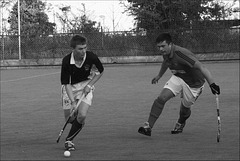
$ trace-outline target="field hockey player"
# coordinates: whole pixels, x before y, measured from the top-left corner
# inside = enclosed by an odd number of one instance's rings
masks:
[[[161,114],[163,109],[166,102],[177,95],[181,95],[181,100],[179,116],[174,128],[171,132],[173,134],[177,134],[183,132],[183,129],[186,124],[186,120],[190,117],[191,113],[191,108],[195,102],[202,92],[204,85],[206,79],[210,87],[213,94],[220,94],[220,86],[216,85],[211,74],[209,70],[200,63],[192,52],[187,49],[181,47],[174,44],[171,37],[169,33],[164,33],[157,36],[156,43],[161,55],[163,56],[163,62],[160,70],[157,76],[152,79],[152,84],[156,84],[166,71],[167,69],[171,70],[173,75],[164,86],[160,94],[155,100],[152,105],[150,113],[148,119],[148,121],[144,123],[144,126],[140,127],[138,130],[139,133],[149,136],[151,136],[151,132],[154,125],[157,120]]]
[[[72,125],[70,130],[66,138],[65,147],[66,150],[75,150],[75,147],[73,143],[73,140],[81,130],[83,128],[88,110],[92,103],[94,87],[94,84],[99,80],[103,73],[104,69],[102,64],[99,59],[97,55],[87,50],[87,40],[84,36],[76,35],[71,38],[70,45],[72,48],[72,52],[64,57],[62,61],[61,73],[62,95],[62,101],[64,112],[65,120],[67,120],[72,110],[75,109],[75,112],[73,116],[69,121]],[[78,101],[83,94],[84,96],[81,102],[77,108],[76,106]],[[94,66],[98,71],[91,73]]]

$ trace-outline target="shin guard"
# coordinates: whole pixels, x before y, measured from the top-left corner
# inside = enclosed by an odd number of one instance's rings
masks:
[[[183,124],[184,124],[189,117],[190,117],[191,113],[191,109],[189,108],[187,108],[183,106],[181,106],[179,116],[178,123]]]
[[[74,121],[73,120],[72,126],[66,139],[66,141],[72,141],[76,135],[80,132],[84,125],[85,124],[81,124],[77,121],[76,117]]]
[[[152,128],[154,125],[156,121],[159,117],[162,112],[162,111],[164,107],[165,102],[161,101],[162,100],[158,98],[156,99],[155,100],[152,106],[148,121],[149,122],[149,126]]]

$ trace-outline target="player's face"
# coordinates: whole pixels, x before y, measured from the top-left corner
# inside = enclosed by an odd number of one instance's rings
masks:
[[[78,59],[79,58],[85,57],[84,56],[85,54],[87,49],[87,45],[85,44],[83,45],[75,45],[77,46],[73,49],[74,57]]]
[[[170,54],[171,48],[171,43],[169,44],[165,42],[167,41],[162,41],[164,42],[157,43],[157,47],[159,50],[161,55],[166,55]]]

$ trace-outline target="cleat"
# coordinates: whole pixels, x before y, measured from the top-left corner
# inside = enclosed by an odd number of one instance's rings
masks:
[[[72,151],[76,150],[75,149],[75,147],[72,141],[66,141],[65,144],[65,150]]]
[[[147,136],[151,136],[151,130],[152,132],[151,128],[152,127],[150,127],[148,122],[145,122],[143,127],[140,127],[138,130],[139,133]]]
[[[183,131],[183,129],[185,125],[185,123],[181,124],[177,122],[175,125],[174,129],[170,132],[173,134],[176,134],[184,132]]]

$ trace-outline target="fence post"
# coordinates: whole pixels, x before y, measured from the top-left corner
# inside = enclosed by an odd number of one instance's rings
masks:
[[[5,47],[5,41],[4,43],[5,39],[4,41],[4,36],[5,35],[1,34],[2,39],[1,37],[2,42],[1,40],[2,52],[2,54],[1,59],[4,60],[5,49],[4,45]]]
[[[1,38],[2,42],[1,40],[2,51],[2,55],[1,59],[4,60],[4,34],[3,30],[4,26],[3,28],[4,25],[3,20],[3,6],[1,7],[0,18],[0,32]]]
[[[21,37],[20,33],[21,35],[20,26],[20,0],[18,0],[18,32],[19,42],[18,40],[19,44],[19,60],[21,60]]]
[[[102,50],[104,45],[103,38],[103,29],[101,25],[101,44]]]
[[[2,38],[3,41],[2,46],[3,50],[2,48],[3,59],[1,60],[4,60],[5,50],[5,40],[4,35],[2,35],[3,39]]]

